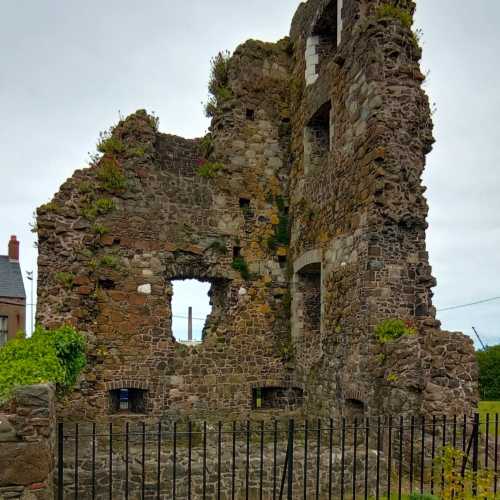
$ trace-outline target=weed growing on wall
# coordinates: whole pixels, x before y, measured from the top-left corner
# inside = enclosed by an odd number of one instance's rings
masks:
[[[69,289],[73,287],[75,277],[73,273],[69,272],[57,272],[54,277],[57,282],[64,286],[64,287]]]
[[[380,343],[392,342],[404,336],[413,335],[417,332],[410,322],[399,319],[387,319],[380,323],[375,329],[375,335]]]
[[[393,5],[391,4],[385,3],[378,6],[376,12],[377,18],[381,19],[387,17],[397,19],[406,27],[410,29],[412,25],[413,21],[411,13],[407,10]]]
[[[223,164],[219,162],[214,162],[203,160],[201,160],[198,167],[197,174],[202,177],[208,178],[212,178],[216,176],[218,172],[224,168]]]
[[[97,174],[97,177],[101,184],[102,188],[110,192],[119,192],[125,190],[127,185],[125,176],[122,169],[114,158],[110,157],[105,157],[101,160]]]
[[[85,351],[85,338],[69,326],[64,326],[51,330],[46,330],[38,325],[30,338],[17,338],[9,341],[5,346],[0,349],[0,401],[6,401],[16,387],[40,383],[55,383],[60,391],[65,392],[73,387],[79,374],[86,364]]]
[[[241,275],[244,280],[248,280],[250,277],[250,273],[248,269],[248,266],[246,262],[243,257],[237,257],[233,260],[232,264],[232,268],[240,272]]]
[[[229,51],[220,51],[211,61],[211,70],[208,88],[209,92],[209,97],[207,102],[205,105],[205,112],[207,117],[213,117],[221,104],[231,98],[234,95],[229,87],[229,73],[230,55]]]

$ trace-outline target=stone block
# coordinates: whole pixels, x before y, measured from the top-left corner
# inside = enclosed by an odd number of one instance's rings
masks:
[[[51,471],[50,466],[52,462],[52,451],[46,443],[35,442],[31,443],[13,443],[7,442],[1,444],[0,461],[0,487],[13,485],[20,486],[25,486],[46,481],[48,476]]]

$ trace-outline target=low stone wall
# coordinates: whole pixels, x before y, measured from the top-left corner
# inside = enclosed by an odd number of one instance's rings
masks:
[[[55,431],[56,427],[55,412],[55,391],[52,385],[34,385],[20,388],[16,390],[11,400],[0,408],[0,499],[47,500],[53,500],[53,476],[55,464]]]
[[[64,444],[64,498],[76,498],[89,500],[93,497],[104,500],[110,497],[110,486],[112,498],[126,498],[126,487],[129,499],[141,499],[144,487],[144,499],[173,499],[174,481],[172,425],[162,421],[161,447],[158,447],[158,427],[150,424],[145,427],[143,448],[143,429],[141,423],[130,423],[127,441],[123,425],[113,424],[112,461],[110,466],[109,426],[99,424],[93,429],[91,424],[79,424],[77,437],[75,425],[66,425]],[[234,457],[230,425],[225,425],[222,430],[219,460],[217,426],[209,423],[205,459],[202,426],[193,426],[191,457],[191,499],[203,499],[204,461],[205,470],[206,498],[215,499],[220,486],[221,499],[228,500],[232,498],[234,460],[234,496],[235,500],[252,499],[273,499],[273,490],[279,496],[286,458],[287,440],[286,428],[282,425],[277,435],[276,455],[271,427],[266,427],[261,447],[259,426],[255,422],[249,443],[248,460],[245,424],[239,423],[235,435]],[[303,498],[304,478],[307,483],[308,498],[314,498],[319,483],[319,499],[328,499],[331,479],[332,498],[340,498],[341,481],[346,497],[352,492],[354,463],[356,463],[356,489],[361,497],[365,488],[365,451],[360,439],[355,456],[351,442],[346,444],[343,456],[336,434],[334,446],[330,452],[328,431],[323,432],[318,451],[315,429],[311,426],[306,457],[303,428],[297,429],[294,446],[293,498]],[[177,431],[175,459],[175,498],[184,499],[189,497],[189,456],[188,437],[183,426],[178,426]],[[377,450],[369,449],[366,486],[369,497],[375,494]],[[381,454],[379,461],[381,470],[387,470],[386,458]],[[285,477],[283,498],[286,498],[287,482]],[[248,476],[248,498],[245,492]],[[262,497],[259,496],[262,476]],[[304,477],[304,463],[308,466]]]

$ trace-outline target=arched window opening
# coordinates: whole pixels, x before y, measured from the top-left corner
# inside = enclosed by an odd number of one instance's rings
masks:
[[[198,343],[203,340],[203,332],[208,317],[212,311],[212,307],[210,296],[211,284],[194,279],[188,279],[184,280],[172,280],[172,300],[171,304],[172,316],[172,331],[174,339],[181,343],[189,345]]]

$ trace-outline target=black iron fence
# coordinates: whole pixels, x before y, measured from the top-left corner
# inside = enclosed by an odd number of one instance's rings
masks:
[[[58,433],[57,499],[244,499],[275,500],[288,499],[406,499],[411,494],[430,494],[440,498],[497,498],[498,446],[498,415],[486,415],[482,420],[476,415],[472,417],[394,417],[355,419],[278,420],[235,422],[175,422],[163,420],[155,423],[144,422],[59,424]]]

